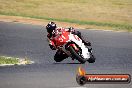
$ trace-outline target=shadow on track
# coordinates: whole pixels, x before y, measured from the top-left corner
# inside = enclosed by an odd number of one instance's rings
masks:
[[[82,64],[78,62],[79,63],[59,63],[56,62],[52,64]]]

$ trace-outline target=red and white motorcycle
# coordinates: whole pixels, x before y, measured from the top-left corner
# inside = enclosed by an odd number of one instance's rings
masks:
[[[59,51],[63,52],[62,54],[68,55],[67,56],[72,58],[73,60],[75,59],[79,61],[79,62],[83,64],[84,63],[87,61],[90,63],[94,63],[95,62],[95,58],[93,54],[92,53],[92,49],[90,49],[86,46],[84,44],[80,38],[76,35],[75,35],[70,32],[64,30],[60,32],[59,33],[55,38],[54,36],[53,42],[54,42],[56,46]],[[55,56],[55,61],[58,62],[62,61],[63,55],[57,58]],[[62,60],[59,60],[60,59]]]

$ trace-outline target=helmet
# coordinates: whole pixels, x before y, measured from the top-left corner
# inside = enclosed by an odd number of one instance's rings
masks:
[[[47,32],[51,34],[53,31],[53,29],[54,31],[56,27],[57,27],[55,23],[56,22],[49,22],[46,27],[47,31]]]

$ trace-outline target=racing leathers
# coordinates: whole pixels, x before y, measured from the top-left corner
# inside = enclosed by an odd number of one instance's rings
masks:
[[[67,28],[59,27],[55,29],[55,31],[54,29],[52,33],[47,35],[47,36],[49,40],[49,45],[52,50],[56,50],[56,48],[55,44],[53,40],[53,38],[59,34],[59,32],[60,34],[62,30],[68,31],[72,33],[73,34],[77,35],[82,41],[86,46],[91,46],[91,43],[87,41],[84,40],[83,36],[82,36],[80,31],[76,31],[73,27]]]

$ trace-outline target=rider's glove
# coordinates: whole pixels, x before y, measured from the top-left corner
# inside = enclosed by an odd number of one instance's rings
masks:
[[[54,42],[51,40],[49,40],[49,45],[52,50],[56,50],[56,48]]]
[[[56,50],[55,46],[54,46],[50,44],[49,45],[52,50]]]

